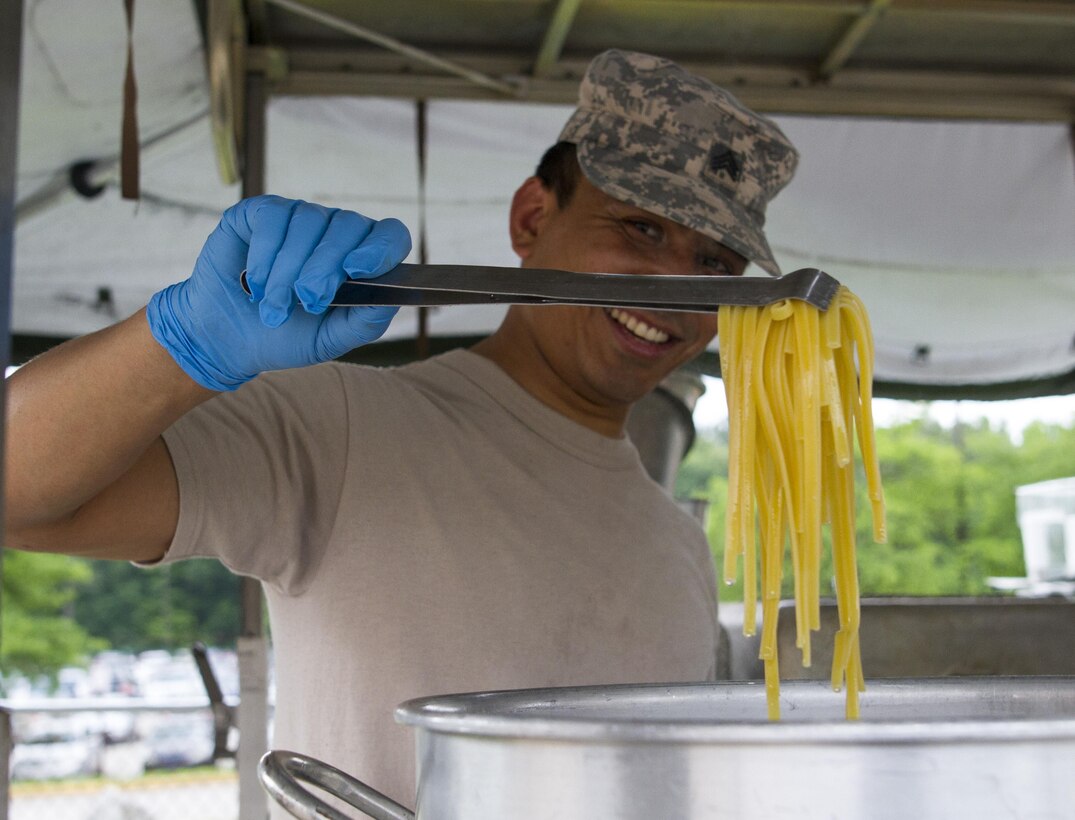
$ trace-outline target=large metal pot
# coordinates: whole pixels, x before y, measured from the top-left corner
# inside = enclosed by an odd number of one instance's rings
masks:
[[[1075,817],[1075,677],[993,677],[872,681],[862,699],[860,722],[844,721],[842,697],[818,681],[785,682],[781,689],[783,719],[778,724],[766,720],[764,686],[752,683],[595,687],[439,696],[408,702],[397,709],[398,721],[417,727],[418,786],[416,816],[421,820],[580,820],[585,817],[624,820],[759,820],[783,818],[802,820],[1056,819]],[[416,815],[341,772],[290,752],[270,752],[262,762],[262,779],[273,796],[299,818],[347,818],[309,795],[295,779],[318,783],[378,820],[408,820]]]

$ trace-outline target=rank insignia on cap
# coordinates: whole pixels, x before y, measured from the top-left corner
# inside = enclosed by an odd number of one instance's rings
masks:
[[[718,143],[712,147],[708,161],[708,166],[711,173],[718,174],[722,172],[736,182],[740,180],[742,173],[742,166],[737,155],[729,146]]]

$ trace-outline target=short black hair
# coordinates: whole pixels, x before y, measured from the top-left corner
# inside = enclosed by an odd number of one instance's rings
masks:
[[[535,174],[549,190],[555,193],[558,205],[561,209],[569,203],[576,189],[581,173],[576,154],[576,147],[574,143],[560,141],[547,150],[538,164]]]

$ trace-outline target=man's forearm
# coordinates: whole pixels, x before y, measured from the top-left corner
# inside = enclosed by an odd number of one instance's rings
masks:
[[[327,362],[380,337],[398,308],[389,306],[350,308],[331,307],[331,298],[345,279],[377,277],[396,266],[411,250],[409,231],[396,219],[373,220],[351,211],[272,196],[245,199],[227,210],[203,246],[190,277],[156,292],[144,311],[117,325],[62,346],[26,366],[10,380],[6,456],[7,484],[7,546],[101,557],[151,559],[162,556],[174,535],[179,506],[175,469],[160,434],[182,415],[220,390],[233,390],[261,373]],[[252,296],[240,286],[240,273],[245,269]]]
[[[139,462],[165,429],[186,412],[215,394],[192,381],[153,338],[141,311],[118,325],[67,343],[30,362],[9,379],[6,454],[6,545],[24,548],[53,548],[37,542],[52,527],[69,527],[79,514],[98,527],[100,515],[86,514],[86,508],[134,470],[140,476],[133,504],[161,502],[155,511],[132,510],[133,516],[172,515],[174,480],[170,463],[139,467]],[[143,521],[139,524],[160,531],[168,524]]]

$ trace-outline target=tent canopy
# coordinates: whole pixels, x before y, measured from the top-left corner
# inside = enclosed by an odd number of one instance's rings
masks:
[[[558,135],[588,59],[606,47],[637,49],[668,56],[732,89],[747,103],[773,116],[803,154],[797,177],[771,206],[767,230],[783,270],[820,266],[858,292],[870,310],[877,346],[878,391],[881,395],[996,398],[1075,392],[1075,168],[1071,124],[1075,119],[1075,3],[919,0],[725,2],[721,0],[559,0],[371,0],[360,4],[287,0],[193,3],[138,0],[133,35],[140,129],[142,200],[121,201],[116,182],[127,31],[121,3],[28,0],[25,7],[12,320],[16,358],[52,340],[92,331],[139,308],[157,288],[185,276],[221,210],[241,195],[233,171],[243,166],[244,77],[263,77],[269,96],[266,120],[266,189],[403,221],[424,238],[427,261],[515,265],[505,229],[510,195]],[[434,345],[454,345],[494,329],[500,308],[437,309],[427,319]],[[405,310],[371,356],[411,356],[418,320]],[[702,365],[714,373],[717,359],[710,353]]]

